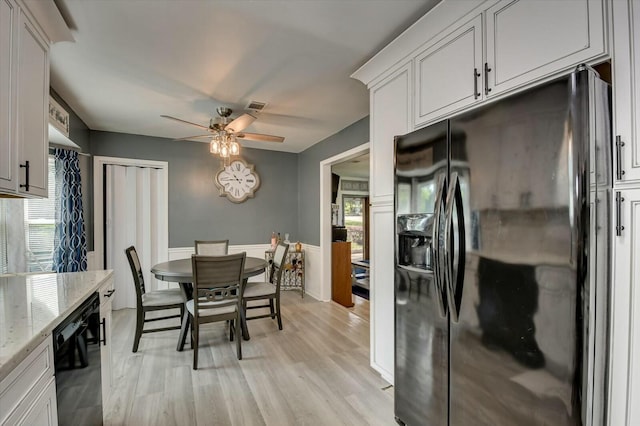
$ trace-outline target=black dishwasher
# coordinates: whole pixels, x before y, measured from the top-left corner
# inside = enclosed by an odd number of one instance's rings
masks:
[[[101,359],[100,348],[101,338],[99,306],[100,302],[98,293],[94,293],[60,324],[53,332],[57,402],[58,420],[58,425],[86,425],[90,426],[103,424],[101,374]]]

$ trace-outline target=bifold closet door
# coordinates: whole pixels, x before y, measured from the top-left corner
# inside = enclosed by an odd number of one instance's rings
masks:
[[[112,165],[105,165],[105,214],[105,245],[106,261],[105,268],[114,270],[114,282],[116,290],[113,302],[113,309],[136,308],[136,298],[132,275],[124,250],[133,244],[136,248],[141,262],[146,291],[158,290],[159,284],[150,272],[152,266],[167,259],[168,238],[166,229],[162,229],[162,224],[167,222],[160,215],[167,215],[166,208],[162,208],[164,195],[160,189],[163,170],[147,167]]]

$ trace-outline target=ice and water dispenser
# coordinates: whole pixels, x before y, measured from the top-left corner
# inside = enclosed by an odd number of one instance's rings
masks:
[[[397,261],[399,265],[420,269],[431,270],[433,262],[432,255],[432,242],[434,214],[402,214],[397,216],[396,231],[397,229],[398,246]]]

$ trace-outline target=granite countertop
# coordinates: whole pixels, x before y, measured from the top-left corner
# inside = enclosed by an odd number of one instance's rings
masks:
[[[17,274],[0,276],[0,380],[4,379],[24,358],[50,335],[55,327],[112,276],[113,270],[94,271],[67,273]]]

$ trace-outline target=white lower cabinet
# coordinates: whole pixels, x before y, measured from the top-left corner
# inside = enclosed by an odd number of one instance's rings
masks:
[[[371,366],[380,373],[384,379],[392,383],[394,378],[394,287],[394,216],[393,203],[379,206],[372,205],[370,209],[371,231],[371,259],[370,280],[371,302],[370,311],[371,333]]]
[[[44,390],[41,395],[39,395],[35,402],[29,409],[23,418],[17,422],[17,426],[46,426],[57,425],[57,414],[56,387],[55,380],[53,377]]]
[[[100,299],[101,355],[101,376],[102,386],[103,416],[106,411],[111,394],[112,384],[112,356],[113,352],[112,335],[111,331],[112,327],[112,296],[115,291],[113,278],[110,278],[99,290]]]
[[[612,280],[611,329],[611,347],[609,364],[610,368],[609,425],[619,425],[630,426],[640,424],[640,405],[636,402],[640,401],[640,188],[614,190],[614,198],[618,207],[614,209],[614,230],[613,243],[614,263]]]
[[[31,426],[48,425],[57,425],[56,392],[54,373],[54,365],[53,342],[50,336],[36,348],[15,368],[0,382],[0,425],[27,425]]]

